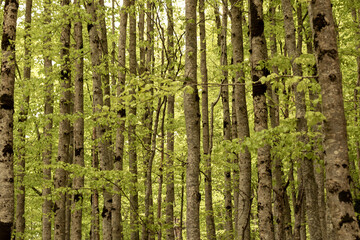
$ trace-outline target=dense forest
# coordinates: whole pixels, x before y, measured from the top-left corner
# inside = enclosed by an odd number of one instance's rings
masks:
[[[0,0],[1,12],[0,163],[0,239],[28,240],[32,239],[55,240],[85,239],[94,240],[216,239],[263,240],[360,240],[360,0],[354,0],[137,0]]]

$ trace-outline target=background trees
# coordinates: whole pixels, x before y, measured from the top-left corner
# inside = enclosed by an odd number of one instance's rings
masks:
[[[39,0],[33,3],[31,12],[29,1],[20,2],[18,23],[15,29],[18,3],[14,1],[2,2],[3,11],[2,64],[0,102],[0,132],[5,135],[0,138],[0,169],[3,173],[0,188],[0,239],[8,239],[11,231],[17,239],[50,239],[52,235],[57,239],[180,239],[185,236],[189,239],[293,239],[316,239],[334,236],[350,239],[358,238],[359,188],[359,95],[359,2],[350,0],[339,1],[317,0],[308,5],[301,1],[195,1],[96,1],[52,2]],[[18,223],[16,229],[12,228],[15,216]],[[22,230],[23,218],[27,226]]]

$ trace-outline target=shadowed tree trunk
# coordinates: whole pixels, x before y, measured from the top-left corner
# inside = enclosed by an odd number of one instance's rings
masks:
[[[249,130],[247,109],[246,102],[244,71],[242,70],[241,65],[244,60],[243,33],[242,29],[243,25],[242,19],[243,15],[243,1],[231,0],[231,33],[232,38],[231,39],[233,47],[233,54],[234,64],[238,66],[239,71],[236,72],[235,83],[235,102],[237,129],[237,133],[239,140],[239,145],[243,142],[245,138],[250,136]],[[251,158],[250,153],[246,147],[245,152],[240,152],[238,156],[239,162],[239,179],[238,202],[235,206],[237,214],[235,217],[236,218],[235,235],[236,239],[242,239],[240,240],[250,239],[250,221],[251,199]]]
[[[203,85],[202,90],[202,108],[203,144],[203,152],[205,161],[205,195],[206,233],[207,239],[211,240],[215,240],[216,238],[214,215],[212,199],[212,176],[211,157],[209,139],[209,132],[208,93],[208,74],[207,70],[206,49],[205,12],[205,4],[204,0],[199,0],[199,14],[200,44],[201,64],[200,66],[202,82]]]
[[[323,114],[327,118],[324,122],[324,130],[325,136],[324,145],[325,151],[326,181],[327,199],[334,229],[338,239],[360,239],[359,227],[356,220],[349,182],[350,177],[349,170],[349,161],[347,141],[346,123],[342,90],[342,79],[339,60],[335,27],[330,0],[314,0],[310,3],[311,11],[315,53],[318,69],[319,81],[321,86]]]
[[[11,239],[11,232],[13,227],[14,213],[14,183],[13,160],[13,125],[14,103],[15,66],[15,50],[16,28],[17,16],[19,4],[16,0],[6,0],[5,2],[3,20],[3,30],[1,46],[2,51],[1,74],[0,105],[0,149],[2,154],[0,156],[0,176],[2,176],[0,183],[0,239]]]
[[[268,118],[266,99],[265,94],[267,89],[266,85],[259,82],[260,78],[269,74],[269,71],[265,68],[259,69],[260,61],[267,61],[267,53],[266,42],[264,34],[264,25],[262,0],[249,0],[250,20],[251,64],[251,73],[253,84],[254,123],[256,132],[260,132],[267,129],[267,116]],[[258,149],[258,206],[259,228],[260,239],[274,240],[274,233],[273,218],[271,200],[272,184],[271,165],[270,146],[266,144],[266,145]]]
[[[186,30],[185,29],[186,42],[185,71],[184,111],[185,115],[186,131],[188,152],[186,170],[186,199],[187,203],[186,218],[186,235],[188,240],[200,240],[199,208],[201,197],[199,190],[199,173],[200,151],[200,120],[199,99],[197,87],[197,55],[196,12],[197,0],[185,0]]]
[[[231,141],[231,121],[230,114],[229,99],[228,72],[226,68],[228,64],[227,55],[227,31],[228,9],[228,0],[224,0],[222,8],[223,12],[222,14],[221,37],[221,65],[223,69],[222,71],[223,77],[222,77],[221,96],[223,108],[223,136],[225,141]],[[225,178],[224,195],[225,205],[224,203],[225,211],[225,238],[233,238],[232,209],[232,192],[231,171],[231,167],[225,166],[225,170],[224,174]],[[228,152],[228,157],[226,160],[229,166],[231,166],[230,152]]]
[[[46,117],[47,122],[44,128],[44,136],[46,144],[42,155],[44,167],[43,170],[43,179],[47,187],[43,187],[42,196],[44,200],[42,207],[42,239],[45,240],[51,239],[52,228],[51,227],[52,201],[47,198],[51,193],[51,188],[47,186],[49,186],[51,179],[51,169],[47,166],[51,164],[52,143],[51,136],[51,132],[53,127],[53,123],[52,119],[51,114],[53,114],[53,82],[51,77],[52,69],[52,61],[50,57],[50,53],[45,51],[45,49],[49,50],[51,42],[50,34],[47,30],[46,36],[44,40],[44,61],[45,83],[45,106],[44,113]],[[51,21],[49,6],[51,3],[51,1],[46,2],[44,7],[45,23],[47,25],[49,25]]]
[[[70,34],[71,26],[69,16],[65,12],[63,16],[65,20],[62,27],[61,38],[62,47],[60,51],[61,65],[61,71],[60,75],[62,92],[60,102],[60,113],[62,117],[59,126],[59,135],[58,154],[57,161],[62,165],[70,162],[69,150],[70,144],[70,122],[67,117],[70,113],[70,108],[71,94],[70,90],[71,86],[71,74],[69,48],[70,50]],[[54,183],[55,181],[55,189],[62,190],[56,200],[54,210],[55,215],[54,238],[56,240],[64,240],[66,236],[65,227],[66,229],[66,194],[63,188],[67,187],[67,180],[65,168],[61,167],[55,170]],[[61,4],[62,7],[66,7],[70,5],[70,0],[63,0]]]
[[[126,46],[127,24],[128,17],[127,8],[129,4],[129,0],[124,0],[123,5],[120,12],[120,24],[119,47],[119,57],[118,61],[119,69],[118,82],[116,88],[119,105],[117,109],[117,114],[119,127],[117,128],[116,133],[115,153],[114,170],[122,172],[123,170],[124,149],[125,139],[124,135],[125,129],[125,125],[126,111],[124,106],[124,102],[121,98],[124,92],[126,73],[125,69],[126,61],[126,54],[125,50]],[[117,184],[114,188],[115,193],[113,196],[112,228],[112,235],[113,239],[123,239],[122,214],[121,216],[122,205],[121,201],[122,195],[121,190],[121,181],[117,181]]]
[[[79,21],[74,24],[75,50],[78,58],[75,64],[76,71],[74,82],[75,91],[74,94],[74,113],[77,117],[74,123],[74,150],[73,154],[74,164],[78,165],[78,167],[84,167],[84,118],[81,116],[84,112],[83,85],[84,77],[83,79],[84,60],[82,55],[83,53],[83,46],[82,23],[80,19]],[[81,239],[82,235],[82,213],[83,195],[81,191],[84,186],[84,176],[76,176],[73,180],[73,189],[77,192],[73,195],[72,200],[71,220],[71,224],[70,239]],[[80,12],[80,4],[78,0],[75,0],[74,4]],[[81,20],[80,15],[78,11],[77,15]]]
[[[166,224],[169,226],[166,230],[166,240],[175,240],[174,229],[174,209],[175,197],[174,174],[174,169],[173,171],[174,163],[174,129],[167,130],[167,142],[166,173],[167,171],[166,178]],[[167,8],[167,16],[168,22],[167,31],[168,41],[167,39],[168,51],[168,65],[170,66],[169,73],[170,79],[174,80],[175,76],[174,75],[174,30],[173,7],[172,0],[166,0]],[[169,95],[167,102],[167,120],[170,124],[174,124],[175,104],[175,95]]]
[[[136,105],[133,104],[129,109],[129,122],[128,131],[129,153],[129,169],[131,174],[130,193],[130,207],[131,205],[130,218],[131,240],[139,240],[139,233],[138,226],[139,222],[138,215],[138,201],[137,176],[137,163],[136,140],[136,124],[133,119],[136,117],[137,111]],[[129,27],[129,70],[132,78],[136,78],[137,74],[136,43],[136,21],[135,0],[130,0]],[[130,81],[131,88],[130,93],[132,99],[131,100],[132,103],[136,101],[135,96],[135,86],[133,81]]]
[[[16,239],[24,239],[25,225],[25,187],[24,182],[25,170],[26,142],[25,138],[26,130],[26,125],[27,117],[29,109],[29,101],[30,99],[29,92],[25,91],[23,95],[23,102],[20,109],[19,118],[19,124],[23,125],[19,127],[19,132],[21,142],[18,150],[19,154],[18,167],[19,167],[17,179],[18,184],[18,188],[16,212]],[[29,88],[27,83],[30,81],[31,73],[31,51],[30,53],[31,39],[30,32],[31,26],[31,22],[32,0],[26,0],[25,19],[25,25],[24,48],[24,53],[25,63],[23,77],[24,82],[22,86],[24,90]]]

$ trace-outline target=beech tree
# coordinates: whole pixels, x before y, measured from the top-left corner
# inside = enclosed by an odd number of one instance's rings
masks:
[[[359,49],[359,2],[352,0],[329,0],[299,1],[238,0],[218,1],[132,1],[96,0],[52,3],[46,0],[30,4],[31,0],[17,2],[2,1],[4,9],[0,15],[3,20],[1,87],[0,96],[1,160],[0,239],[45,239],[193,239],[356,239],[360,237],[357,223],[360,212],[359,189],[359,96],[358,69]],[[21,16],[16,27],[16,11]]]

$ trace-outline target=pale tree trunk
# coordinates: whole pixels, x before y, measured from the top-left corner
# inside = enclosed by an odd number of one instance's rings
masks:
[[[68,14],[64,14],[63,16],[66,21],[62,27],[61,38],[62,47],[60,51],[60,57],[62,61],[61,66],[61,73],[60,75],[62,92],[60,102],[60,115],[65,118],[61,120],[59,126],[59,135],[58,154],[57,161],[63,164],[69,163],[70,159],[69,151],[70,141],[70,122],[67,117],[70,113],[70,106],[71,94],[70,90],[71,84],[71,74],[69,50],[70,46],[70,34],[71,26]],[[66,236],[66,192],[61,192],[57,198],[54,209],[55,216],[54,239],[57,240],[64,240]],[[54,180],[55,184],[55,189],[61,189],[67,186],[66,172],[64,168],[57,168],[55,172]],[[61,4],[63,7],[71,5],[69,0],[63,0]]]
[[[186,38],[185,74],[184,106],[186,128],[187,144],[188,150],[186,170],[186,198],[187,202],[186,221],[187,240],[200,240],[200,234],[199,209],[201,198],[199,191],[199,173],[200,151],[200,120],[199,99],[197,87],[197,52],[196,13],[197,0],[185,0],[185,6],[186,28],[185,32]]]
[[[122,172],[123,170],[124,148],[125,140],[124,136],[125,128],[125,124],[126,112],[124,102],[121,98],[124,92],[126,73],[125,69],[126,61],[126,54],[125,50],[126,46],[127,24],[128,17],[127,8],[129,4],[129,0],[124,0],[123,5],[120,12],[120,25],[118,63],[119,68],[118,81],[116,88],[118,100],[117,116],[119,120],[118,121],[119,126],[116,131],[115,153],[114,170]],[[121,216],[122,204],[121,202],[122,194],[121,182],[117,181],[114,189],[112,215],[112,235],[113,239],[123,239],[122,214]]]
[[[359,227],[356,220],[349,182],[350,177],[349,168],[349,161],[347,141],[346,123],[342,91],[342,79],[339,60],[335,27],[330,0],[315,0],[310,3],[311,11],[315,53],[318,69],[319,81],[321,86],[323,115],[327,118],[324,122],[324,128],[325,138],[324,143],[325,155],[326,181],[327,199],[334,229],[337,239],[360,239],[360,234]]]
[[[135,122],[131,119],[136,117],[137,109],[134,105],[129,108],[129,124],[128,131],[129,153],[129,169],[131,174],[130,191],[130,216],[131,240],[139,240],[139,233],[138,226],[139,222],[138,215],[138,190],[136,186],[137,182],[138,182],[137,177],[138,172],[137,167],[136,135],[136,126]],[[129,27],[129,70],[132,78],[136,78],[137,74],[136,43],[136,21],[135,0],[130,0]],[[135,89],[134,82],[130,82],[131,88],[130,93],[132,96],[131,102],[136,101],[135,96]]]
[[[25,171],[26,142],[25,138],[26,130],[26,124],[29,107],[29,102],[30,98],[29,93],[25,92],[23,96],[23,103],[22,103],[19,115],[19,126],[20,124],[19,133],[21,142],[18,150],[19,154],[19,158],[17,164],[19,168],[17,178],[18,185],[18,189],[16,207],[16,239],[24,239],[25,227],[25,186],[23,182],[24,181]],[[24,53],[25,63],[23,75],[23,89],[28,89],[27,83],[30,81],[31,73],[31,51],[30,53],[31,39],[30,32],[31,26],[31,22],[32,0],[26,0],[25,19],[25,25],[24,48]]]
[[[101,112],[101,108],[103,105],[103,98],[100,69],[99,69],[101,62],[101,44],[98,33],[99,29],[98,23],[96,25],[97,19],[95,6],[95,2],[93,0],[86,3],[86,8],[87,12],[91,17],[91,22],[87,24],[87,28],[89,35],[90,46],[91,52],[92,76],[93,84],[93,100],[92,105],[93,109],[93,113],[95,116],[95,123],[98,117],[96,116]],[[99,218],[98,220],[99,204],[98,194],[97,190],[94,190],[91,197],[92,205],[92,220],[91,235],[91,239],[95,240],[99,239]],[[97,168],[99,163],[98,158],[103,159],[102,157],[104,144],[101,139],[98,144],[94,144],[93,149],[93,167]],[[93,130],[93,140],[96,141],[102,138],[103,128],[99,123],[97,123]]]
[[[200,44],[201,64],[200,66],[202,82],[202,122],[203,130],[202,134],[203,144],[203,152],[205,161],[205,179],[204,177],[205,185],[205,197],[206,231],[207,239],[211,240],[215,240],[216,238],[214,215],[212,199],[212,173],[210,148],[209,139],[209,117],[208,106],[209,108],[208,99],[208,79],[207,64],[206,55],[207,57],[206,48],[206,37],[205,22],[206,24],[205,15],[205,4],[204,0],[199,0],[199,14]]]
[[[11,239],[11,233],[13,228],[14,212],[14,183],[13,160],[13,125],[14,103],[15,66],[15,50],[16,28],[17,16],[19,4],[16,0],[9,0],[5,2],[3,20],[3,32],[1,46],[2,52],[1,75],[0,104],[0,149],[2,153],[0,159],[0,176],[2,176],[0,184],[0,239]]]
[[[306,211],[308,218],[307,218],[311,239],[322,239],[318,205],[318,196],[317,184],[315,179],[312,160],[306,157],[305,153],[300,162],[300,167],[304,186],[305,194]],[[298,44],[298,48],[297,50],[295,35],[295,26],[293,18],[291,0],[282,0],[282,5],[284,17],[284,25],[286,38],[285,39],[286,46],[290,60],[291,60],[293,73],[296,76],[301,76],[301,66],[294,62],[295,58],[301,54],[301,42],[302,44],[301,30],[298,34],[299,39]],[[296,116],[297,122],[297,131],[301,133],[299,140],[305,147],[308,141],[308,137],[305,135],[307,131],[307,122],[305,118],[306,109],[305,98],[305,91],[298,91],[297,89],[298,83],[294,85],[295,96]],[[301,6],[298,9],[299,14],[298,14],[301,19],[298,25],[302,25],[302,21]],[[305,148],[304,153],[308,152]]]
[[[74,82],[75,91],[74,96],[74,113],[77,117],[74,123],[74,149],[73,154],[74,164],[78,165],[78,167],[84,167],[84,119],[82,115],[84,111],[83,86],[84,77],[83,79],[84,60],[82,55],[83,53],[83,46],[82,23],[81,21],[77,21],[74,25],[75,51],[76,50],[77,58],[75,65],[76,71]],[[70,239],[81,239],[82,235],[82,213],[83,195],[81,191],[84,186],[84,176],[75,176],[73,180],[73,184],[72,186],[75,191],[78,191],[72,196],[71,217],[71,224]],[[80,4],[78,0],[76,0],[74,3],[79,12],[80,11]],[[81,17],[78,12],[76,16]]]
[[[227,0],[224,0],[222,8],[223,12],[222,16],[221,37],[221,65],[223,68],[222,72],[223,76],[221,91],[221,96],[223,108],[223,135],[225,141],[231,141],[231,123],[229,101],[228,72],[226,68],[228,64],[227,61],[227,30],[228,8],[228,4]],[[225,167],[225,171],[224,174],[225,178],[224,195],[225,205],[224,203],[225,211],[225,238],[233,238],[232,209],[232,192],[231,171],[230,167]],[[227,160],[228,165],[231,166],[231,161],[230,156]],[[231,154],[229,151],[227,154]]]
[[[46,117],[47,122],[44,128],[45,148],[42,154],[43,162],[44,166],[43,171],[43,179],[47,186],[50,184],[51,178],[51,169],[48,167],[51,163],[52,144],[51,133],[53,126],[52,117],[48,117],[53,114],[53,106],[54,102],[53,95],[53,82],[51,78],[52,68],[52,61],[50,57],[50,53],[46,52],[44,55],[44,61],[45,83],[45,106],[44,113]],[[42,192],[42,196],[44,200],[42,207],[42,239],[45,240],[51,239],[52,228],[51,227],[51,220],[52,208],[53,202],[47,198],[51,193],[51,187],[45,187]],[[49,4],[51,4],[51,0],[45,3],[44,9],[45,23],[43,24],[49,25],[51,21],[50,15]],[[49,52],[51,41],[50,32],[47,32],[44,41],[44,53],[46,48]]]
[[[269,74],[269,72],[266,68],[258,69],[259,61],[267,61],[267,55],[266,42],[264,34],[264,30],[263,9],[261,0],[250,0],[250,30],[251,52],[251,72],[253,84],[254,123],[256,132],[267,130],[267,120],[268,114],[265,94],[266,92],[266,85],[259,82],[260,78]],[[258,149],[258,207],[259,227],[260,239],[274,240],[274,232],[271,195],[272,189],[271,162],[270,149],[269,144]]]
[[[161,152],[159,168],[160,174],[159,173],[158,186],[157,206],[157,221],[159,226],[158,227],[158,234],[157,232],[158,239],[162,239],[162,225],[161,221],[162,211],[162,196],[163,176],[163,168],[165,149],[165,139],[164,141],[165,136],[164,125],[165,121],[165,117],[166,105],[164,108],[161,125]]]
[[[243,25],[243,1],[231,0],[231,39],[233,47],[233,61],[235,65],[239,65],[240,70],[236,72],[235,85],[235,102],[237,129],[237,136],[239,139],[239,145],[243,142],[245,138],[250,136],[249,130],[248,117],[246,102],[244,71],[240,67],[244,60],[243,33],[242,29]],[[237,205],[235,206],[237,214],[235,217],[236,218],[235,235],[236,239],[242,239],[240,240],[250,239],[250,222],[251,200],[251,158],[250,153],[246,147],[245,152],[240,152],[238,156],[239,162],[239,178],[238,201]]]
[[[103,89],[103,105],[107,107],[108,110],[110,110],[110,85],[109,64],[109,60],[108,43],[105,16],[104,12],[105,10],[104,0],[99,0],[99,4],[94,5],[100,10],[99,17],[99,26],[100,34],[99,32],[101,51],[101,64],[105,64],[101,72],[101,82]],[[108,171],[113,169],[113,163],[110,149],[111,141],[110,137],[107,136],[107,132],[110,130],[109,126],[105,124],[101,124],[100,128],[102,129],[102,137],[100,145],[99,153],[100,157],[100,169],[103,171]],[[104,204],[102,211],[103,225],[102,229],[103,233],[103,240],[112,240],[111,212],[112,214],[112,194],[105,188],[109,188],[109,186],[104,186],[103,192]],[[108,115],[106,113],[105,117]]]
[[[145,104],[145,111],[143,117],[143,124],[145,127],[147,134],[144,136],[143,141],[146,148],[145,151],[144,161],[145,171],[145,217],[142,232],[142,240],[154,239],[155,235],[153,230],[154,226],[153,198],[152,195],[152,170],[153,156],[152,141],[153,137],[156,141],[156,134],[157,129],[155,129],[157,122],[154,123],[154,130],[152,130],[153,122],[153,102],[150,98]],[[153,55],[153,39],[152,35],[153,29],[153,3],[148,1],[147,4],[146,18],[147,28],[146,48],[140,50],[140,69],[142,69],[139,73],[143,78],[144,86],[148,85],[152,85],[152,81],[147,77],[151,74],[152,68],[151,70]],[[153,90],[151,87],[150,90],[145,93],[153,96]],[[139,27],[139,32],[144,30],[144,25],[141,30]],[[139,37],[143,35],[143,33],[139,35]]]
[[[274,161],[273,169],[274,189],[274,222],[275,238],[276,240],[287,239],[292,239],[291,215],[289,202],[289,198],[287,194],[287,186],[284,181],[284,176],[282,160],[280,156],[274,155],[272,157]],[[269,99],[270,111],[271,127],[276,128],[279,124],[280,120],[279,111],[279,97],[277,91],[279,90],[276,88],[274,89],[268,89],[268,95],[272,97]],[[270,36],[271,50],[271,54],[273,58],[277,53],[276,35],[274,31]],[[270,11],[271,15],[271,24],[273,28],[276,28],[276,22],[275,18],[276,12],[276,6],[271,5]],[[274,65],[273,70],[274,73],[279,74],[278,68]]]
[[[167,148],[166,167],[167,171],[166,178],[166,211],[165,209],[166,217],[166,224],[169,226],[166,230],[166,240],[175,240],[174,229],[174,211],[175,195],[174,176],[174,172],[173,168],[174,164],[174,130],[167,130]],[[168,64],[170,67],[169,72],[169,76],[173,81],[175,77],[174,74],[174,28],[173,11],[173,7],[172,0],[166,0],[167,10],[167,15],[168,23],[167,30],[168,60]],[[175,104],[175,95],[169,95],[167,102],[167,120],[170,124],[174,124]]]

